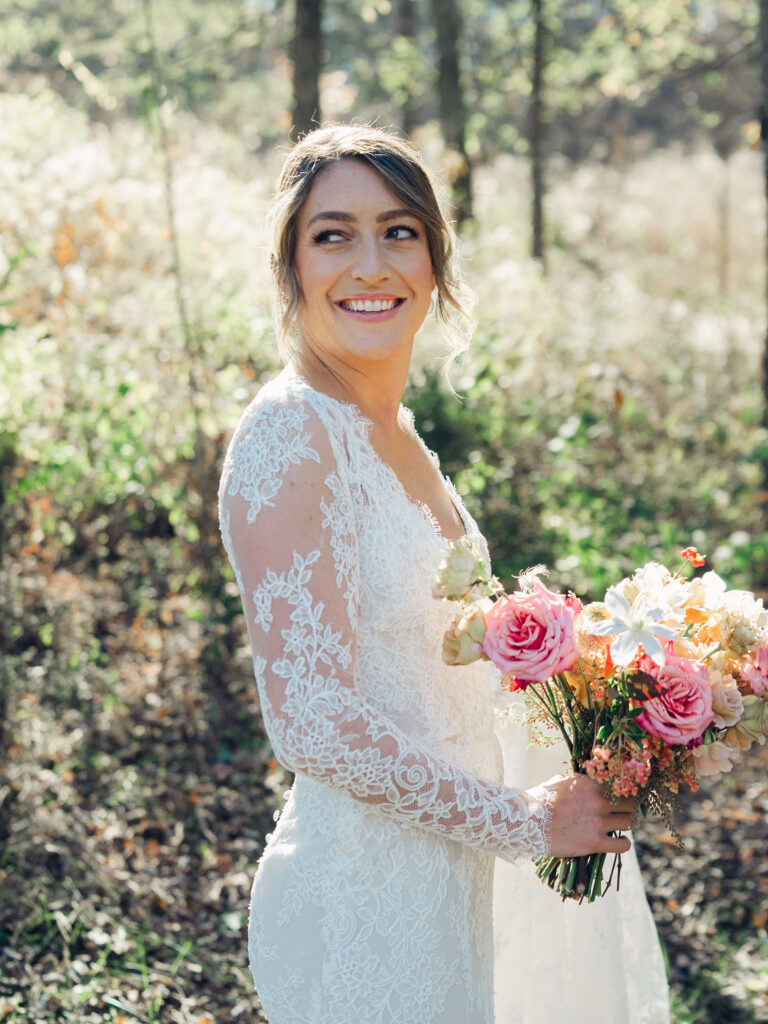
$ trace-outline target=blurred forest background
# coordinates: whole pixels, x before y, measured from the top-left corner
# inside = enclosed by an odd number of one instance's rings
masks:
[[[318,120],[370,120],[408,132],[442,182],[460,230],[467,275],[479,298],[475,346],[452,375],[460,401],[441,382],[439,340],[425,327],[407,402],[488,536],[501,578],[539,561],[550,565],[555,585],[593,596],[650,557],[676,566],[678,549],[694,542],[731,585],[760,590],[768,585],[767,448],[763,380],[766,218],[760,136],[763,77],[759,5],[751,0],[222,0],[0,1],[0,1022],[213,1024],[262,1020],[245,961],[247,902],[252,872],[289,780],[276,764],[264,735],[237,593],[217,537],[216,490],[227,439],[250,396],[277,369],[265,259],[264,212],[289,140]],[[760,748],[680,810],[683,852],[651,821],[638,831],[638,847],[669,962],[676,1022],[768,1022],[767,752]]]

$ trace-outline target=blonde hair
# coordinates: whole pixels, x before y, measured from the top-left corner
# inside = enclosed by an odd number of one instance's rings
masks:
[[[294,266],[299,214],[319,174],[332,164],[351,159],[366,163],[380,174],[390,191],[424,225],[437,289],[436,315],[443,334],[448,340],[453,358],[468,348],[473,326],[471,313],[474,297],[462,281],[456,266],[456,239],[453,230],[442,214],[431,180],[419,154],[409,143],[390,132],[366,125],[333,125],[315,130],[304,136],[290,152],[284,163],[270,214],[272,237],[270,261],[275,287],[275,312],[280,352],[285,360],[293,354],[302,294]]]

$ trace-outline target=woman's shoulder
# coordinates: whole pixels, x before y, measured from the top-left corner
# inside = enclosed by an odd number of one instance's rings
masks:
[[[316,391],[302,378],[288,369],[261,387],[245,409],[231,439],[224,462],[220,491],[220,503],[239,494],[251,502],[251,517],[265,505],[270,505],[288,473],[305,483],[318,474],[324,480],[330,472],[346,478],[348,466],[353,462],[351,437],[366,432],[358,410]]]
[[[261,386],[245,409],[235,431],[235,437],[250,433],[254,428],[263,430],[276,422],[283,427],[303,424],[322,425],[328,432],[365,427],[366,421],[356,406],[338,400],[315,389],[303,378],[288,366],[277,376]]]

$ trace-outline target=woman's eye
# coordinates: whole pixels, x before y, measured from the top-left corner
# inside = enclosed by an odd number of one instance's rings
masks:
[[[418,232],[412,227],[405,225],[396,225],[388,228],[387,236],[396,240],[406,240],[418,238]]]
[[[313,243],[320,245],[337,242],[343,240],[344,236],[342,232],[336,229],[326,229],[313,236]]]

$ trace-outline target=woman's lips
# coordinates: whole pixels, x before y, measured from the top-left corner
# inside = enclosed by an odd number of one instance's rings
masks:
[[[346,314],[368,321],[375,321],[387,319],[395,315],[405,300],[401,297],[388,295],[380,296],[350,296],[338,301],[334,304]]]

